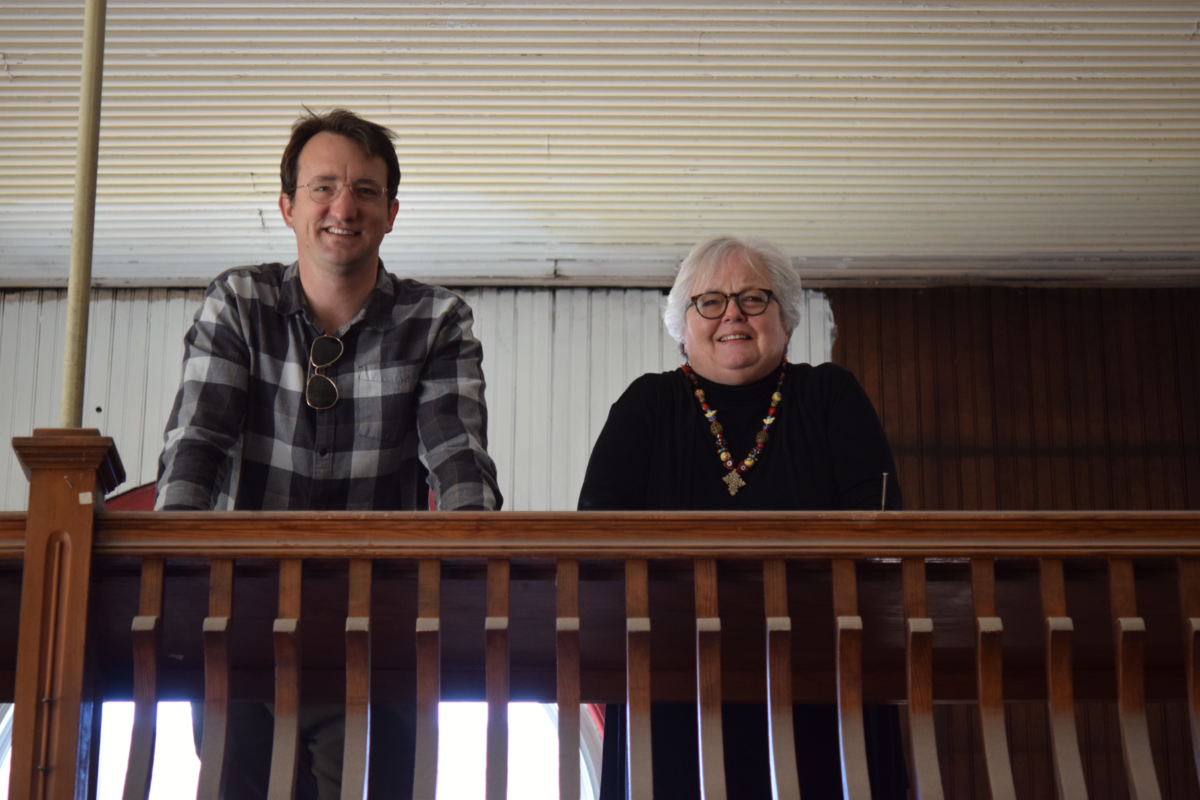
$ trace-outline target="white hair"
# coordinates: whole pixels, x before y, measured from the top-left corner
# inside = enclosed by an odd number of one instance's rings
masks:
[[[710,280],[730,257],[739,258],[770,285],[759,288],[769,288],[780,308],[781,320],[789,340],[792,333],[800,324],[802,312],[802,292],[800,278],[790,260],[777,246],[765,239],[753,237],[743,239],[727,236],[716,236],[703,241],[695,246],[681,264],[663,312],[664,323],[669,334],[683,347],[687,311],[697,288]]]

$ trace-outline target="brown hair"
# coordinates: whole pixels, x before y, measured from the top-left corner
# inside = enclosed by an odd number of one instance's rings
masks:
[[[314,113],[305,106],[305,115],[296,120],[292,127],[292,136],[284,151],[280,168],[281,190],[294,201],[297,184],[298,163],[300,154],[307,142],[319,133],[328,132],[348,138],[357,143],[368,158],[378,157],[383,159],[387,167],[387,194],[389,203],[396,198],[401,175],[395,148],[392,142],[396,134],[387,128],[364,119],[346,109],[334,109],[323,114]]]

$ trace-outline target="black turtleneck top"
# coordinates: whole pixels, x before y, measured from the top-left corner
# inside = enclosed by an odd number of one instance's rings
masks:
[[[695,397],[693,383],[681,370],[645,375],[633,382],[612,408],[591,455],[578,504],[578,510],[879,510],[884,472],[888,473],[887,509],[896,510],[903,507],[892,454],[872,404],[851,373],[835,365],[788,364],[781,399],[762,457],[742,476],[746,484],[732,497],[723,479],[728,472],[718,458],[715,439]],[[709,407],[715,409],[736,465],[749,453],[762,426],[780,373],[776,371],[759,381],[741,386],[726,386],[698,377]]]

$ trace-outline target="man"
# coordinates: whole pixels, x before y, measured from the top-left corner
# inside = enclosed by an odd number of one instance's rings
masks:
[[[438,509],[499,510],[502,503],[493,462],[486,453],[486,414],[480,344],[472,334],[472,311],[449,291],[390,276],[379,258],[379,246],[395,220],[400,171],[390,131],[342,109],[298,119],[282,158],[280,208],[285,223],[295,231],[299,258],[292,265],[270,264],[234,269],[220,275],[210,286],[186,339],[182,382],[167,427],[159,468],[156,508],[163,510],[374,510],[427,508],[431,493]],[[245,704],[234,718],[228,798],[265,796],[270,754],[271,715],[263,705]],[[312,707],[301,718],[310,750],[334,754],[332,767],[315,755],[298,776],[298,798],[339,796],[342,716],[338,709]],[[412,724],[377,707],[373,720],[373,742],[390,728],[404,741]],[[372,769],[372,795],[394,797],[412,787],[378,785]]]

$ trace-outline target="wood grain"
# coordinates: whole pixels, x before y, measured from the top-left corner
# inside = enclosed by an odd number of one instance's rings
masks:
[[[1196,770],[1200,775],[1200,559],[1178,559],[1178,575],[1181,612],[1184,629],[1187,677],[1188,713],[1190,725],[1193,754]]]
[[[693,562],[695,595],[698,740],[701,792],[705,800],[724,800],[726,795],[721,696],[721,641],[716,560],[702,559]]]
[[[1074,628],[1071,618],[1067,616],[1065,585],[1062,561],[1058,559],[1041,559],[1039,566],[1041,597],[1046,630],[1047,678],[1047,704],[1055,780],[1060,800],[1087,800],[1087,791],[1076,725],[1076,709],[1074,696],[1072,651]]]
[[[904,559],[902,563],[902,578],[906,625],[906,647],[907,713],[909,732],[909,764],[916,795],[921,800],[939,800],[944,796],[938,755],[933,704],[933,622],[927,617],[926,604],[925,563],[923,559]]]
[[[333,513],[287,512],[108,512],[97,515],[96,555],[107,558],[180,557],[345,558],[348,550],[363,558],[627,558],[776,558],[803,555],[808,558],[955,557],[1200,557],[1200,515],[1194,512],[1094,513],[992,513],[764,512],[751,515],[686,512],[643,514],[628,512],[529,512],[500,514],[412,512]]]
[[[800,796],[793,723],[793,699],[791,673],[792,632],[788,606],[786,561],[770,560],[763,563],[764,605],[766,619],[769,752],[773,800],[799,800]]]
[[[507,797],[508,783],[507,767],[508,761],[509,643],[508,619],[509,615],[509,589],[510,563],[503,559],[488,559],[487,606],[488,626],[485,632],[486,686],[488,710],[485,792],[486,800],[503,800]]]
[[[274,622],[273,637],[275,656],[275,685],[274,730],[268,793],[268,800],[292,800],[295,796],[299,753],[300,721],[300,617],[302,586],[302,560],[288,559],[280,562],[278,616]]]
[[[869,800],[871,795],[867,767],[862,692],[862,620],[858,613],[856,565],[850,559],[832,561],[833,610],[835,617],[836,667],[840,746],[843,788],[846,800]]]
[[[440,648],[440,602],[441,562],[436,559],[423,559],[418,564],[418,614],[416,635],[417,711],[415,764],[413,800],[435,800],[437,779],[438,747],[438,708],[441,697],[440,678],[441,669]]]
[[[558,732],[558,766],[560,799],[580,797],[580,737],[579,562],[573,559],[559,559],[556,565],[556,629]]]
[[[653,761],[651,735],[651,695],[650,676],[651,672],[648,582],[648,566],[646,561],[634,559],[625,562],[627,670],[627,765],[628,797],[632,800],[648,800],[653,797]]]
[[[852,616],[858,616],[858,599],[856,565],[852,559],[834,559],[831,564],[833,593],[833,612],[835,617]]]
[[[11,797],[74,798],[77,788],[87,787],[91,760],[89,646],[87,626],[93,552],[95,507],[103,507],[103,496],[125,477],[111,439],[99,436],[95,429],[36,429],[33,437],[15,437],[11,443],[30,483],[19,612],[18,647],[15,668],[10,787]]]
[[[346,698],[345,732],[342,767],[341,800],[366,800],[370,760],[369,733],[370,729],[371,617],[372,561],[365,559],[352,559],[349,565],[348,613],[346,623]]]
[[[162,630],[161,626],[164,563],[162,559],[144,559],[142,565],[139,605],[139,613],[132,623],[132,634],[134,661],[134,719],[124,787],[122,795],[123,800],[148,800],[151,783],[156,734],[157,708],[157,676]]]
[[[1145,622],[1137,614],[1137,602],[1133,564],[1127,559],[1109,559],[1109,588],[1116,647],[1118,710],[1122,748],[1130,798],[1134,800],[1158,800],[1161,795],[1150,745],[1144,690],[1145,638]]]
[[[989,787],[993,800],[1015,800],[1016,795],[1007,738],[1003,687],[1002,650],[1002,623],[995,615],[995,586],[994,561],[990,559],[971,559],[971,570],[973,608],[976,615],[976,643],[977,687],[981,738]]]
[[[832,289],[827,292],[840,333],[833,348],[833,361],[854,372],[874,404],[896,456],[907,509],[1194,509],[1200,507],[1200,398],[1196,376],[1200,373],[1195,314],[1200,295],[1195,289],[1162,291],[1025,287],[940,287],[918,289]]]
[[[209,586],[209,611],[203,625],[203,639],[205,682],[204,707],[205,720],[200,754],[201,766],[198,781],[197,800],[222,800],[224,792],[228,754],[228,708],[230,697],[230,656],[229,631],[232,620],[233,578],[233,558],[212,559]]]

